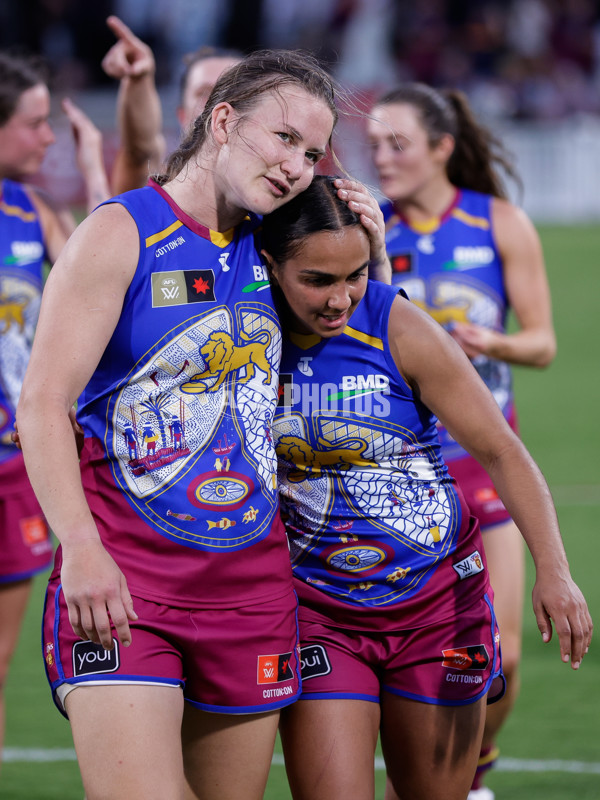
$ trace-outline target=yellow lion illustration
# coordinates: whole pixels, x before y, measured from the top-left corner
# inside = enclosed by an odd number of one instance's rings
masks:
[[[320,477],[324,466],[341,463],[363,467],[377,467],[377,463],[361,456],[368,445],[365,441],[358,439],[347,439],[337,445],[332,445],[321,437],[318,442],[328,449],[316,451],[305,441],[295,436],[281,436],[276,448],[277,454],[285,460],[294,464],[295,468],[287,475],[289,482],[300,482],[306,479],[314,479]]]
[[[253,339],[243,332],[240,333],[240,338],[248,343],[243,345],[236,345],[229,333],[222,331],[213,332],[208,338],[205,344],[199,350],[205,364],[205,370],[191,377],[189,381],[181,386],[182,391],[188,393],[199,393],[216,391],[223,383],[229,374],[245,369],[245,377],[239,379],[239,383],[246,383],[255,376],[257,368],[265,373],[263,384],[269,384],[271,380],[271,366],[266,355],[266,351],[272,339],[270,332],[262,329]],[[217,378],[212,384],[207,383],[212,378]]]
[[[13,323],[18,325],[21,333],[25,330],[25,320],[24,311],[28,304],[27,300],[20,302],[13,299],[9,299],[5,294],[0,294],[0,321],[6,323],[1,333],[6,333],[11,327]]]

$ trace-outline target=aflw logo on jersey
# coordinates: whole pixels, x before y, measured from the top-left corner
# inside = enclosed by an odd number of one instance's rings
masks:
[[[214,270],[179,270],[175,271],[152,273],[152,307],[158,307],[171,306],[215,301],[214,286]]]

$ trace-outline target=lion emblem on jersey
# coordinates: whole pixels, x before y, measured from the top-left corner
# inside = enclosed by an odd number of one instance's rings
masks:
[[[334,446],[321,438],[318,442],[328,449],[315,451],[307,442],[300,438],[288,435],[280,438],[276,448],[277,455],[296,466],[289,473],[287,477],[290,482],[300,482],[307,479],[315,479],[320,477],[324,466],[336,464],[351,465],[362,467],[377,467],[377,463],[362,456],[368,444],[360,439],[347,439]]]
[[[18,326],[21,333],[25,330],[25,310],[28,304],[27,298],[21,302],[8,298],[5,294],[0,294],[0,319],[4,324],[4,329],[0,332],[5,333],[15,324]]]
[[[271,380],[271,367],[266,354],[267,349],[271,342],[271,334],[266,330],[261,330],[253,338],[241,331],[240,337],[246,344],[236,345],[231,335],[223,331],[213,332],[199,350],[205,364],[205,370],[191,377],[189,381],[181,386],[182,392],[191,393],[213,392],[219,389],[229,374],[245,371],[244,377],[238,378],[239,383],[246,383],[254,377],[257,369],[264,373],[263,384],[269,384]]]

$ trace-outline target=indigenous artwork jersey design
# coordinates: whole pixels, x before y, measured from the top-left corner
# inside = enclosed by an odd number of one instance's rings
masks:
[[[326,339],[291,334],[284,344],[278,406],[274,424],[283,515],[289,538],[294,575],[302,607],[325,610],[334,607],[331,616],[341,627],[391,629],[415,627],[450,618],[482,596],[488,585],[479,531],[443,461],[433,413],[417,400],[397,370],[387,344],[388,317],[398,289],[369,281],[368,290],[342,335]]]
[[[37,212],[22,186],[9,180],[3,180],[0,185],[0,421],[0,464],[19,454],[10,438],[15,420],[15,412],[30,354],[40,307],[43,278],[43,263],[46,257],[41,227]]]
[[[124,301],[121,318],[97,368],[78,403],[78,419],[86,431],[81,463],[84,487],[104,543],[127,577],[131,591],[159,602],[187,606],[226,606],[265,601],[290,589],[290,561],[278,511],[275,456],[271,428],[277,390],[281,335],[264,269],[253,238],[259,220],[247,218],[239,227],[223,234],[210,231],[187,216],[157,184],[113,198],[128,210],[140,231],[140,259]]]
[[[503,279],[502,264],[493,235],[491,215],[492,197],[460,188],[453,203],[441,218],[419,225],[409,224],[397,215],[391,202],[382,207],[387,224],[386,245],[392,266],[392,283],[403,288],[414,303],[426,311],[449,331],[456,322],[467,322],[504,332],[508,305]],[[512,378],[509,364],[481,355],[471,361],[494,396],[505,417],[510,420],[514,416]],[[444,457],[447,462],[467,455],[465,450],[456,443],[445,429],[439,426]]]

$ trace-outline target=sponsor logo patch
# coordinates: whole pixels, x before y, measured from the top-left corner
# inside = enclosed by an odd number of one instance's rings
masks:
[[[412,253],[405,253],[392,256],[391,261],[392,269],[394,273],[407,273],[412,271],[413,259]]]
[[[72,650],[73,660],[73,668],[74,676],[113,672],[117,670],[120,665],[118,641],[113,639],[114,646],[113,650],[106,650],[102,645],[96,644],[90,641],[80,641],[75,643]]]
[[[293,403],[292,395],[293,387],[293,378],[291,373],[279,373],[278,401],[277,406],[287,407],[291,407]]]
[[[301,676],[303,681],[308,679],[329,674],[332,670],[325,648],[321,645],[311,645],[300,648]]]
[[[214,270],[180,270],[176,271],[152,273],[152,307],[163,307],[215,301],[214,286]]]
[[[466,558],[459,562],[453,564],[453,568],[456,572],[461,580],[470,577],[483,571],[484,569],[483,560],[478,550],[476,550]]]
[[[257,671],[257,683],[262,684],[277,683],[293,679],[294,676],[290,664],[292,652],[289,653],[276,655],[262,655],[258,656]]]
[[[20,527],[24,543],[30,547],[34,545],[46,542],[48,537],[47,532],[47,526],[44,518],[40,515],[24,518],[20,520]]]
[[[444,667],[460,670],[484,670],[489,663],[489,657],[485,645],[481,644],[477,645],[445,650],[442,651],[444,658],[442,665]]]

